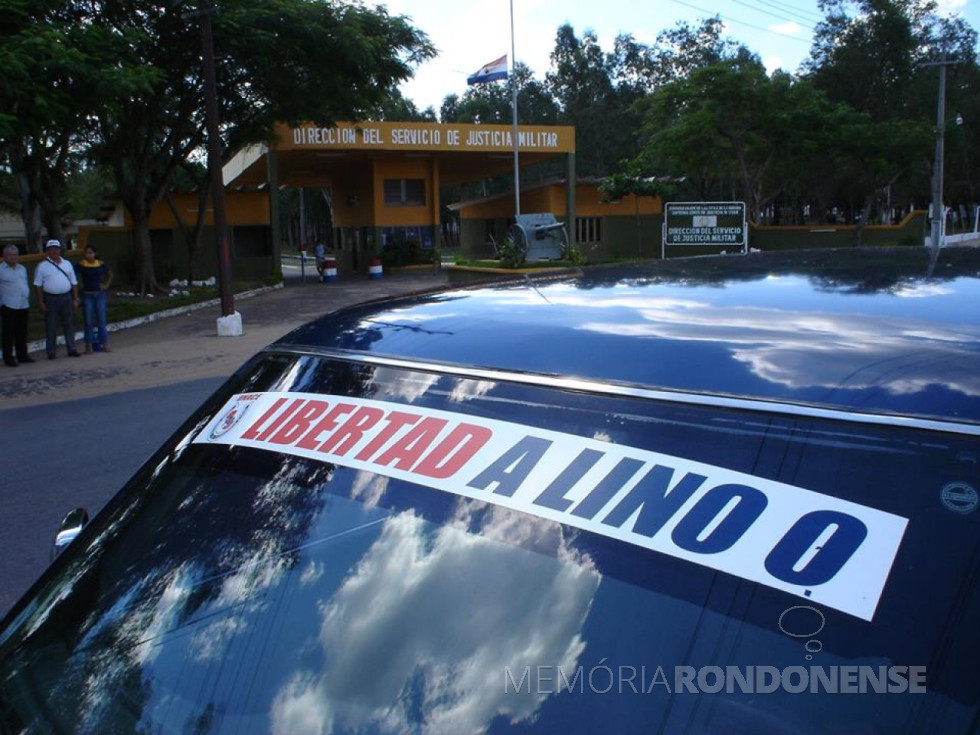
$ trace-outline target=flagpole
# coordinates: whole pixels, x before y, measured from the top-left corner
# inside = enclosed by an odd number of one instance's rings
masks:
[[[518,122],[517,99],[517,81],[515,72],[516,62],[516,56],[514,36],[514,17],[513,0],[510,0],[511,42],[511,68],[512,96],[513,142],[514,176],[515,200],[515,215],[521,215],[520,196],[519,157],[518,150]]]

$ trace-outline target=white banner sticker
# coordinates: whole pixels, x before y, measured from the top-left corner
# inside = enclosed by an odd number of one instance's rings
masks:
[[[907,518],[805,489],[674,456],[523,425],[450,412],[345,396],[281,392],[240,394],[232,398],[194,441],[242,446],[305,457],[389,476],[567,524],[763,584],[871,621],[903,536]]]

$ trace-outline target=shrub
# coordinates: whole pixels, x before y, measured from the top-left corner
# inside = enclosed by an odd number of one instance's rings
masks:
[[[524,263],[525,257],[525,252],[523,248],[517,245],[512,237],[508,236],[502,241],[498,247],[498,253],[501,266],[508,268],[518,268]]]
[[[574,265],[578,266],[583,265],[587,262],[587,258],[581,249],[577,244],[570,244],[566,246],[563,257],[563,260],[567,261]]]

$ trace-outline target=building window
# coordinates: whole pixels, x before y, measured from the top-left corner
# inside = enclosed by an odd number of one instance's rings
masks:
[[[583,217],[575,219],[576,229],[576,242],[583,244],[599,244],[602,240],[602,218],[598,217]]]
[[[425,181],[421,179],[385,179],[383,184],[384,192],[384,205],[390,207],[409,207],[425,205]]]

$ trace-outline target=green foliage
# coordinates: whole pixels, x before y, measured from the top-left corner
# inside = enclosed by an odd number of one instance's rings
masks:
[[[521,124],[549,125],[556,124],[559,118],[558,107],[545,85],[534,79],[531,71],[525,64],[518,62],[505,84],[488,83],[471,86],[462,96],[450,95],[443,100],[440,117],[443,122],[454,122],[476,124],[510,124],[513,120],[513,94],[515,84],[517,88],[518,118]]]
[[[563,260],[575,265],[580,266],[586,264],[588,260],[587,258],[581,249],[577,244],[568,244],[565,249]]]
[[[856,213],[865,214],[885,201],[925,203],[930,198],[932,150],[935,137],[938,68],[928,64],[941,60],[958,62],[948,68],[946,109],[976,119],[980,112],[980,72],[976,64],[977,33],[960,18],[939,18],[934,4],[925,0],[858,0],[854,3],[829,0],[822,5],[826,19],[817,27],[813,51],[803,70],[808,80],[830,100],[852,110],[858,122],[846,121],[833,156],[834,165],[823,187],[830,202],[856,201]],[[976,201],[977,157],[980,152],[980,126],[975,126],[966,136],[947,135],[946,159],[947,201]]]
[[[580,175],[592,176],[606,174],[626,153],[623,136],[635,127],[629,104],[623,104],[610,76],[612,69],[606,55],[601,48],[594,32],[588,31],[579,39],[571,26],[566,24],[558,29],[554,50],[551,55],[552,69],[545,75],[548,87],[560,106],[562,123],[576,126],[576,166]]]
[[[382,121],[415,122],[436,122],[436,112],[431,106],[423,111],[419,111],[414,103],[402,95],[398,89],[392,91],[390,95],[377,106],[370,117],[375,120]]]
[[[87,159],[112,171],[116,191],[133,219],[142,292],[156,287],[147,222],[150,209],[160,201],[185,162],[199,154],[205,143],[205,92],[203,84],[201,23],[212,27],[217,79],[216,99],[224,150],[233,151],[248,143],[268,141],[275,122],[313,121],[325,125],[341,120],[361,120],[391,103],[398,84],[411,76],[413,66],[435,55],[428,38],[401,16],[390,16],[383,7],[304,0],[223,0],[208,19],[187,12],[192,0],[136,0],[120,3],[91,3],[80,0],[52,0],[26,5],[22,14],[4,22],[0,56],[5,116],[0,122],[1,142],[15,170],[22,172],[49,231],[58,234],[65,207],[67,177]]]
[[[280,222],[284,249],[296,253],[305,246],[311,254],[317,242],[329,243],[333,224],[332,196],[330,191],[325,189],[284,189],[280,194]]]
[[[501,266],[515,269],[521,267],[525,260],[525,251],[511,236],[507,236],[498,246],[498,254]]]
[[[441,121],[510,124],[515,88],[520,123],[575,125],[577,175],[603,177],[602,191],[611,199],[624,195],[745,200],[754,218],[789,209],[795,221],[839,209],[847,221],[869,221],[874,210],[929,201],[938,68],[924,65],[944,58],[959,62],[947,68],[947,112],[962,114],[967,124],[946,128],[946,191],[949,202],[976,202],[980,194],[980,69],[977,64],[977,32],[959,17],[941,18],[931,0],[820,0],[822,14],[812,54],[798,75],[767,73],[756,53],[722,36],[724,26],[718,16],[664,30],[650,46],[622,33],[607,50],[590,30],[579,36],[567,23],[556,30],[550,68],[541,81],[520,62],[506,83],[477,85],[442,101]],[[203,181],[204,170],[189,170],[206,143],[199,24],[195,0],[128,0],[119,4],[73,0],[8,0],[0,13],[0,153],[0,203],[25,215],[28,243],[40,243],[34,220],[57,235],[64,220],[97,210],[99,198],[110,192],[123,200],[135,222],[139,276],[145,285],[153,282],[147,214],[169,189]],[[225,158],[247,143],[268,141],[274,121],[332,123],[338,120],[435,120],[435,110],[419,111],[396,87],[435,52],[426,35],[382,6],[312,0],[221,0],[211,18],[216,61],[218,112]],[[453,193],[479,197],[513,186],[508,174]],[[288,237],[304,240],[289,202],[282,207]],[[521,180],[565,173],[557,158]],[[316,230],[326,230],[328,218],[319,218]]]
[[[720,17],[701,19],[699,26],[693,26],[681,20],[676,26],[660,33],[654,46],[641,51],[641,59],[636,63],[647,83],[647,89],[651,91],[664,84],[684,78],[695,70],[733,58],[745,52],[743,47],[721,36],[724,26]]]
[[[620,172],[606,177],[601,181],[598,188],[609,200],[616,201],[628,195],[659,197],[664,201],[669,201],[674,198],[678,190],[678,182],[665,178],[649,177],[645,178],[628,173]]]
[[[416,239],[394,238],[383,246],[381,254],[382,261],[384,268],[421,264],[428,261],[428,257],[423,255],[421,244]]]
[[[111,172],[103,168],[87,167],[80,169],[69,176],[66,185],[66,193],[68,218],[98,220],[103,214],[103,206],[114,191],[114,184]]]

